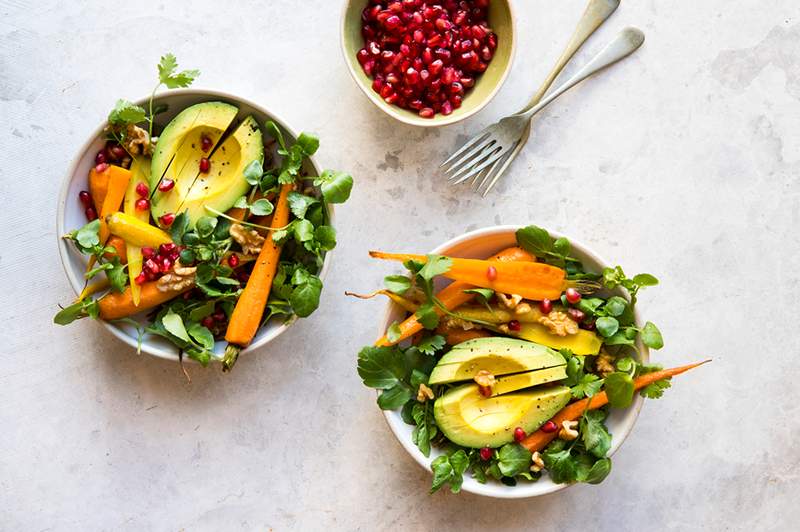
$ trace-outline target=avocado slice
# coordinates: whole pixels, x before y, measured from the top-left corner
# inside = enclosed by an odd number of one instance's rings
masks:
[[[566,362],[561,354],[545,346],[521,340],[498,337],[472,339],[457,345],[442,357],[428,379],[430,384],[442,384],[473,379],[479,371],[485,370],[496,376],[566,365]]]
[[[550,332],[544,325],[537,323],[522,323],[519,331],[509,333],[522,339],[543,344],[555,349],[560,349],[564,348],[569,349],[576,355],[596,355],[599,351],[602,345],[602,339],[594,332],[583,329],[579,329],[576,334],[564,336],[559,336]]]
[[[504,376],[496,378],[496,382],[491,388],[491,396],[500,395],[519,390],[551,382],[567,379],[566,366],[564,365],[550,368]]]
[[[446,437],[456,444],[472,448],[499,447],[514,440],[514,429],[519,426],[527,433],[533,432],[560,411],[569,401],[571,396],[569,388],[562,386],[544,387],[486,398],[481,395],[476,384],[466,384],[450,390],[435,401],[434,408],[434,417],[439,428]]]

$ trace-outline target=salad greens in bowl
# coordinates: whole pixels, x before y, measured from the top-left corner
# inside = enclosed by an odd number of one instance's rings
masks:
[[[58,219],[59,251],[68,278],[78,297],[55,315],[54,322],[63,326],[86,316],[99,320],[116,336],[141,351],[172,360],[192,359],[204,365],[217,361],[230,371],[240,352],[259,348],[282,333],[296,318],[310,316],[318,306],[324,278],[336,240],[332,204],[347,201],[354,180],[344,172],[321,170],[312,157],[319,147],[319,139],[311,133],[296,133],[269,111],[249,101],[225,93],[185,88],[200,74],[196,70],[179,70],[174,55],[166,54],[158,64],[158,84],[150,97],[136,102],[119,99],[104,123],[83,147],[69,171],[59,199]],[[156,94],[162,86],[173,90]]]
[[[636,304],[641,290],[659,284],[652,274],[627,275],[622,268],[602,260],[584,246],[536,226],[519,227],[503,226],[474,231],[445,243],[427,255],[370,252],[376,258],[403,262],[407,273],[385,277],[385,287],[369,295],[349,294],[362,298],[386,295],[391,301],[377,342],[360,350],[356,369],[366,386],[378,390],[377,403],[402,446],[433,475],[431,493],[448,486],[453,493],[463,490],[492,497],[519,498],[547,494],[578,482],[598,484],[612,471],[611,458],[633,427],[645,398],[661,398],[672,378],[698,364],[667,369],[650,362],[650,350],[663,348],[663,337],[654,323],[642,320]]]

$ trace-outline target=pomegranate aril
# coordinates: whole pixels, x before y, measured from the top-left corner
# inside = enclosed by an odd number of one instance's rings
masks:
[[[162,215],[159,219],[159,221],[164,225],[169,226],[174,222],[175,216],[173,213],[169,213]]]
[[[387,29],[392,30],[396,29],[400,26],[402,22],[400,18],[395,15],[387,17],[384,23]]]
[[[493,281],[497,279],[497,271],[496,267],[492,266],[488,266],[487,269],[486,274],[487,278],[489,281]]]
[[[433,109],[429,107],[425,107],[421,109],[420,108],[419,115],[420,117],[425,118],[432,118],[435,114]]]
[[[95,164],[99,164],[107,162],[105,152],[102,150],[96,154],[95,159]]]
[[[95,171],[98,173],[102,173],[106,171],[109,167],[109,164],[104,162],[105,163],[100,163],[95,166]]]
[[[113,144],[108,149],[108,153],[114,161],[118,161],[124,158],[127,153],[123,147],[117,144]]]
[[[165,243],[160,245],[159,248],[159,254],[162,255],[168,255],[177,249],[177,247],[174,243],[170,242],[169,243]]]
[[[88,191],[80,191],[78,196],[82,206],[86,209],[93,207],[93,201],[91,196]]]
[[[97,213],[94,207],[89,207],[85,209],[85,215],[88,221],[93,221],[97,219],[98,217]]]
[[[169,179],[165,178],[159,183],[158,187],[159,191],[163,192],[167,192],[173,189],[175,184],[174,180]]]
[[[148,258],[143,264],[143,269],[151,273],[155,273],[159,272],[159,264],[152,258]]]
[[[545,298],[539,302],[539,309],[542,314],[548,314],[552,311],[553,307],[552,302],[550,299]]]
[[[452,104],[454,109],[457,109],[461,107],[463,101],[462,96],[458,95],[453,95],[450,100]]]
[[[585,313],[578,309],[574,308],[569,308],[567,312],[570,317],[575,321],[579,323],[580,323],[584,320],[586,316]]]
[[[491,397],[492,393],[491,387],[487,386],[479,386],[479,394],[486,398]]]
[[[425,36],[423,31],[421,30],[415,30],[413,36],[413,40],[418,43],[422,43],[425,42]]]
[[[479,453],[481,460],[485,461],[489,461],[492,457],[493,453],[492,449],[488,447],[485,447],[480,449]]]
[[[519,332],[521,329],[521,323],[517,320],[511,320],[508,324],[508,329],[511,331],[515,332]]]
[[[359,63],[363,65],[370,57],[370,55],[367,51],[367,50],[362,48],[358,53],[357,51],[357,56],[356,56]]]
[[[550,420],[541,426],[540,430],[545,433],[552,433],[557,431],[558,427],[554,421]]]
[[[441,71],[444,65],[443,61],[440,59],[438,59],[430,63],[429,68],[430,73],[435,76],[439,74]]]
[[[142,272],[140,272],[135,278],[134,280],[137,285],[141,285],[145,282],[147,281],[147,277],[146,273]]]
[[[236,268],[239,264],[239,259],[238,255],[234,254],[232,254],[228,259],[228,265],[232,268]]]
[[[448,115],[452,113],[453,110],[452,105],[449,101],[446,101],[442,103],[440,112],[444,115]]]
[[[222,322],[226,321],[227,317],[225,313],[221,311],[217,311],[212,315],[214,320],[218,322]]]
[[[208,158],[204,157],[200,159],[199,165],[199,169],[201,173],[208,173],[210,169],[210,161]]]
[[[519,443],[523,441],[526,437],[527,436],[524,430],[520,427],[516,427],[514,431],[514,440]]]
[[[149,194],[149,187],[143,182],[138,182],[135,188],[137,195],[143,198],[148,196]]]
[[[146,198],[139,198],[135,203],[135,210],[140,211],[146,211],[150,209],[150,201]]]
[[[154,248],[147,246],[141,248],[141,251],[142,255],[145,259],[152,258],[155,254]]]
[[[160,267],[160,271],[163,273],[167,273],[168,272],[172,269],[173,263],[171,259],[167,257],[165,257],[161,259]]]
[[[209,316],[207,316],[201,320],[201,324],[205,327],[210,329],[214,325],[214,321],[213,317]]]
[[[582,297],[580,293],[574,288],[571,287],[566,289],[565,294],[566,299],[569,303],[574,304],[578,303]]]
[[[419,83],[420,79],[418,71],[412,67],[407,69],[405,73],[405,82],[411,85],[415,85]]]

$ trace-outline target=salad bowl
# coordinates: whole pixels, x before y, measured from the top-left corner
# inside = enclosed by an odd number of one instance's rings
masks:
[[[432,250],[431,254],[462,258],[485,259],[503,249],[518,245],[514,234],[522,226],[495,226],[469,232],[443,243]],[[507,486],[490,478],[487,483],[480,483],[470,475],[464,474],[462,490],[479,495],[497,498],[527,498],[543,495],[564,489],[573,484],[555,483],[546,474],[535,482]],[[441,450],[433,448],[429,457],[425,456],[412,440],[413,426],[405,423],[399,410],[384,410],[384,416],[392,432],[409,455],[421,466],[430,472],[432,460],[443,454]],[[644,400],[636,393],[629,408],[613,410],[605,421],[613,440],[606,456],[610,456],[617,451],[633,428]],[[607,266],[613,266],[582,244],[570,238],[571,254],[582,262],[587,271],[600,272]],[[405,312],[395,302],[389,302],[379,329],[381,336],[394,321],[402,320]],[[638,361],[645,364],[650,360],[648,347],[637,338]],[[636,324],[642,324],[640,313],[634,308],[634,319]],[[611,291],[610,295],[625,295],[618,288]],[[437,279],[437,290],[448,284]],[[564,236],[550,230],[552,238]]]
[[[104,122],[86,140],[69,166],[59,194],[56,222],[59,255],[69,283],[76,295],[80,293],[85,284],[86,258],[76,251],[74,244],[62,236],[86,223],[83,207],[77,198],[80,191],[86,188],[86,176],[95,165],[95,155],[105,145]],[[240,116],[251,115],[260,125],[269,120],[274,122],[288,142],[294,142],[298,136],[295,130],[273,112],[249,100],[221,91],[194,89],[176,89],[154,95],[153,107],[166,106],[166,111],[155,116],[156,128],[162,128],[182,110],[190,106],[206,102],[225,102],[238,107]],[[133,321],[145,326],[144,312],[130,320],[116,321],[97,320],[113,335],[133,348],[157,357],[175,361],[180,359],[180,350],[164,338],[148,333],[140,334],[141,329],[134,325]],[[251,343],[241,353],[251,352],[264,346],[287,330],[297,319],[296,315],[284,321],[272,319],[259,329]],[[320,175],[321,169],[312,157],[305,157],[301,170],[307,175],[315,176]],[[318,277],[323,280],[331,263],[331,252],[327,251]],[[224,341],[215,341],[212,352],[215,357],[221,357],[226,345]],[[333,207],[327,202],[325,206],[329,223],[333,226]],[[145,107],[149,104],[149,96],[133,103]]]

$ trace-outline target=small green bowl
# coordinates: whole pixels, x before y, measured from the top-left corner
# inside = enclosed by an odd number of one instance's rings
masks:
[[[361,14],[368,0],[346,0],[342,14],[341,35],[341,45],[345,60],[352,76],[365,95],[377,106],[386,113],[396,119],[407,124],[425,127],[434,127],[452,124],[463,120],[476,113],[489,103],[503,84],[511,68],[516,45],[514,26],[515,20],[510,0],[491,0],[489,10],[488,23],[498,38],[498,45],[494,56],[485,72],[477,78],[474,86],[465,95],[461,107],[446,116],[438,113],[432,118],[422,118],[415,112],[388,104],[376,93],[372,90],[372,79],[365,74],[356,57],[356,53],[363,47],[364,41],[361,32],[362,21]]]

